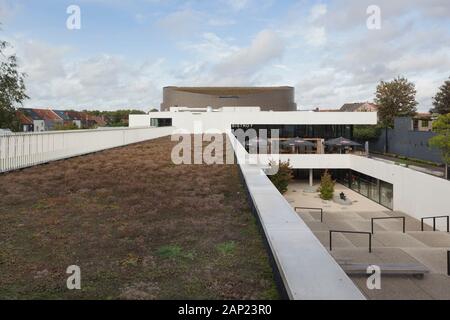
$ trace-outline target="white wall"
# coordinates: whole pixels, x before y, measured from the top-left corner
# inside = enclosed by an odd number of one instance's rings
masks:
[[[260,166],[247,164],[247,152],[237,140],[230,134],[230,140],[234,147],[235,153],[251,198],[254,204],[259,219],[288,295],[290,299],[308,300],[313,299],[324,300],[328,299],[345,300],[354,300],[365,299],[363,295],[345,273],[287,201],[278,191],[262,171]]]
[[[351,169],[393,184],[394,192],[394,197],[393,202],[395,210],[401,211],[419,219],[422,217],[440,215],[450,215],[450,181],[404,167],[382,161],[361,156],[353,155],[328,154],[320,155],[302,154],[294,155],[283,154],[279,156],[281,161],[285,161],[289,160],[292,167],[296,169]],[[437,225],[442,230],[446,227],[445,220],[440,220]],[[432,221],[426,221],[428,224]]]
[[[249,112],[242,111],[238,112],[204,112],[200,113],[182,112],[157,112],[146,115],[130,115],[129,122],[130,127],[142,126],[150,124],[150,118],[172,118],[172,125],[177,128],[181,128],[193,133],[195,124],[201,124],[202,130],[216,129],[225,132],[230,128],[232,124],[282,124],[286,125],[305,124],[340,124],[344,125],[359,124],[377,124],[377,116],[376,112],[303,112],[299,111],[291,112]]]
[[[115,128],[99,130],[82,130],[60,131],[51,131],[35,133],[21,133],[4,136],[0,136],[0,172],[5,172],[38,164],[79,155],[147,140],[169,135],[172,133],[173,127],[151,128],[147,127],[145,128]]]

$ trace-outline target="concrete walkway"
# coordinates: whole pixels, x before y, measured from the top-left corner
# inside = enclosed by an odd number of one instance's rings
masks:
[[[292,183],[285,196],[292,206],[324,207],[324,222],[320,223],[320,215],[311,210],[300,210],[299,215],[312,231],[322,244],[338,262],[342,261],[380,265],[387,264],[411,264],[422,265],[429,269],[429,273],[421,279],[408,276],[381,276],[381,290],[368,290],[366,283],[368,276],[349,276],[359,288],[369,299],[450,299],[450,279],[447,275],[447,250],[450,250],[450,234],[443,232],[434,232],[427,226],[424,232],[420,232],[420,222],[404,213],[391,211],[354,192],[343,186],[337,185],[336,191],[343,190],[355,203],[345,208],[331,201],[323,202],[316,193],[303,192],[303,188],[307,188],[307,183]],[[371,231],[370,217],[387,217],[389,216],[404,216],[406,220],[406,233],[402,233],[402,224],[400,220],[380,220],[375,222],[375,232],[372,240],[373,252],[369,254],[367,235],[349,234],[334,234],[333,239],[333,250],[329,251],[329,229],[336,229],[354,231]]]

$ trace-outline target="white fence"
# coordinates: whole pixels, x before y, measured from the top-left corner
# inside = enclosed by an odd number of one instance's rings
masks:
[[[29,133],[19,133],[8,135],[0,136],[0,172],[5,172],[52,161],[80,155],[116,147],[169,135],[170,135],[173,129],[172,127],[162,127],[160,128],[150,127],[140,128],[119,128],[87,130],[56,131]]]

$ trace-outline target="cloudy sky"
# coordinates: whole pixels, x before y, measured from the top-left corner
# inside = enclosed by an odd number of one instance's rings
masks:
[[[252,85],[258,86],[287,85],[295,86],[297,104],[301,110],[318,106],[322,108],[339,108],[344,102],[369,101],[373,100],[376,84],[381,80],[389,80],[399,75],[405,76],[416,84],[419,110],[428,111],[435,91],[450,75],[450,0],[339,0],[335,1],[277,0],[193,0],[189,1],[167,0],[0,0],[0,39],[9,41],[20,59],[21,68],[28,74],[26,82],[30,99],[25,106],[41,107],[113,109],[127,107],[134,107],[147,110],[154,106],[159,107],[163,85],[201,86]],[[81,10],[81,30],[71,30],[66,27],[67,9],[71,5],[78,5]],[[377,5],[381,11],[381,29],[367,28],[368,5]]]

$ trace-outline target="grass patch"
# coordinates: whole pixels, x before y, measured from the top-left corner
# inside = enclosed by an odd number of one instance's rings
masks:
[[[235,241],[226,241],[228,242],[224,242],[217,245],[216,248],[221,254],[226,255],[232,254],[234,253],[236,248],[236,244]]]
[[[256,299],[277,298],[269,259],[247,201],[236,165],[172,165],[171,150],[176,143],[165,137],[140,143],[25,169],[0,176],[0,292],[0,299],[201,299]],[[81,290],[68,290],[66,268],[71,265],[78,265],[81,269]]]

